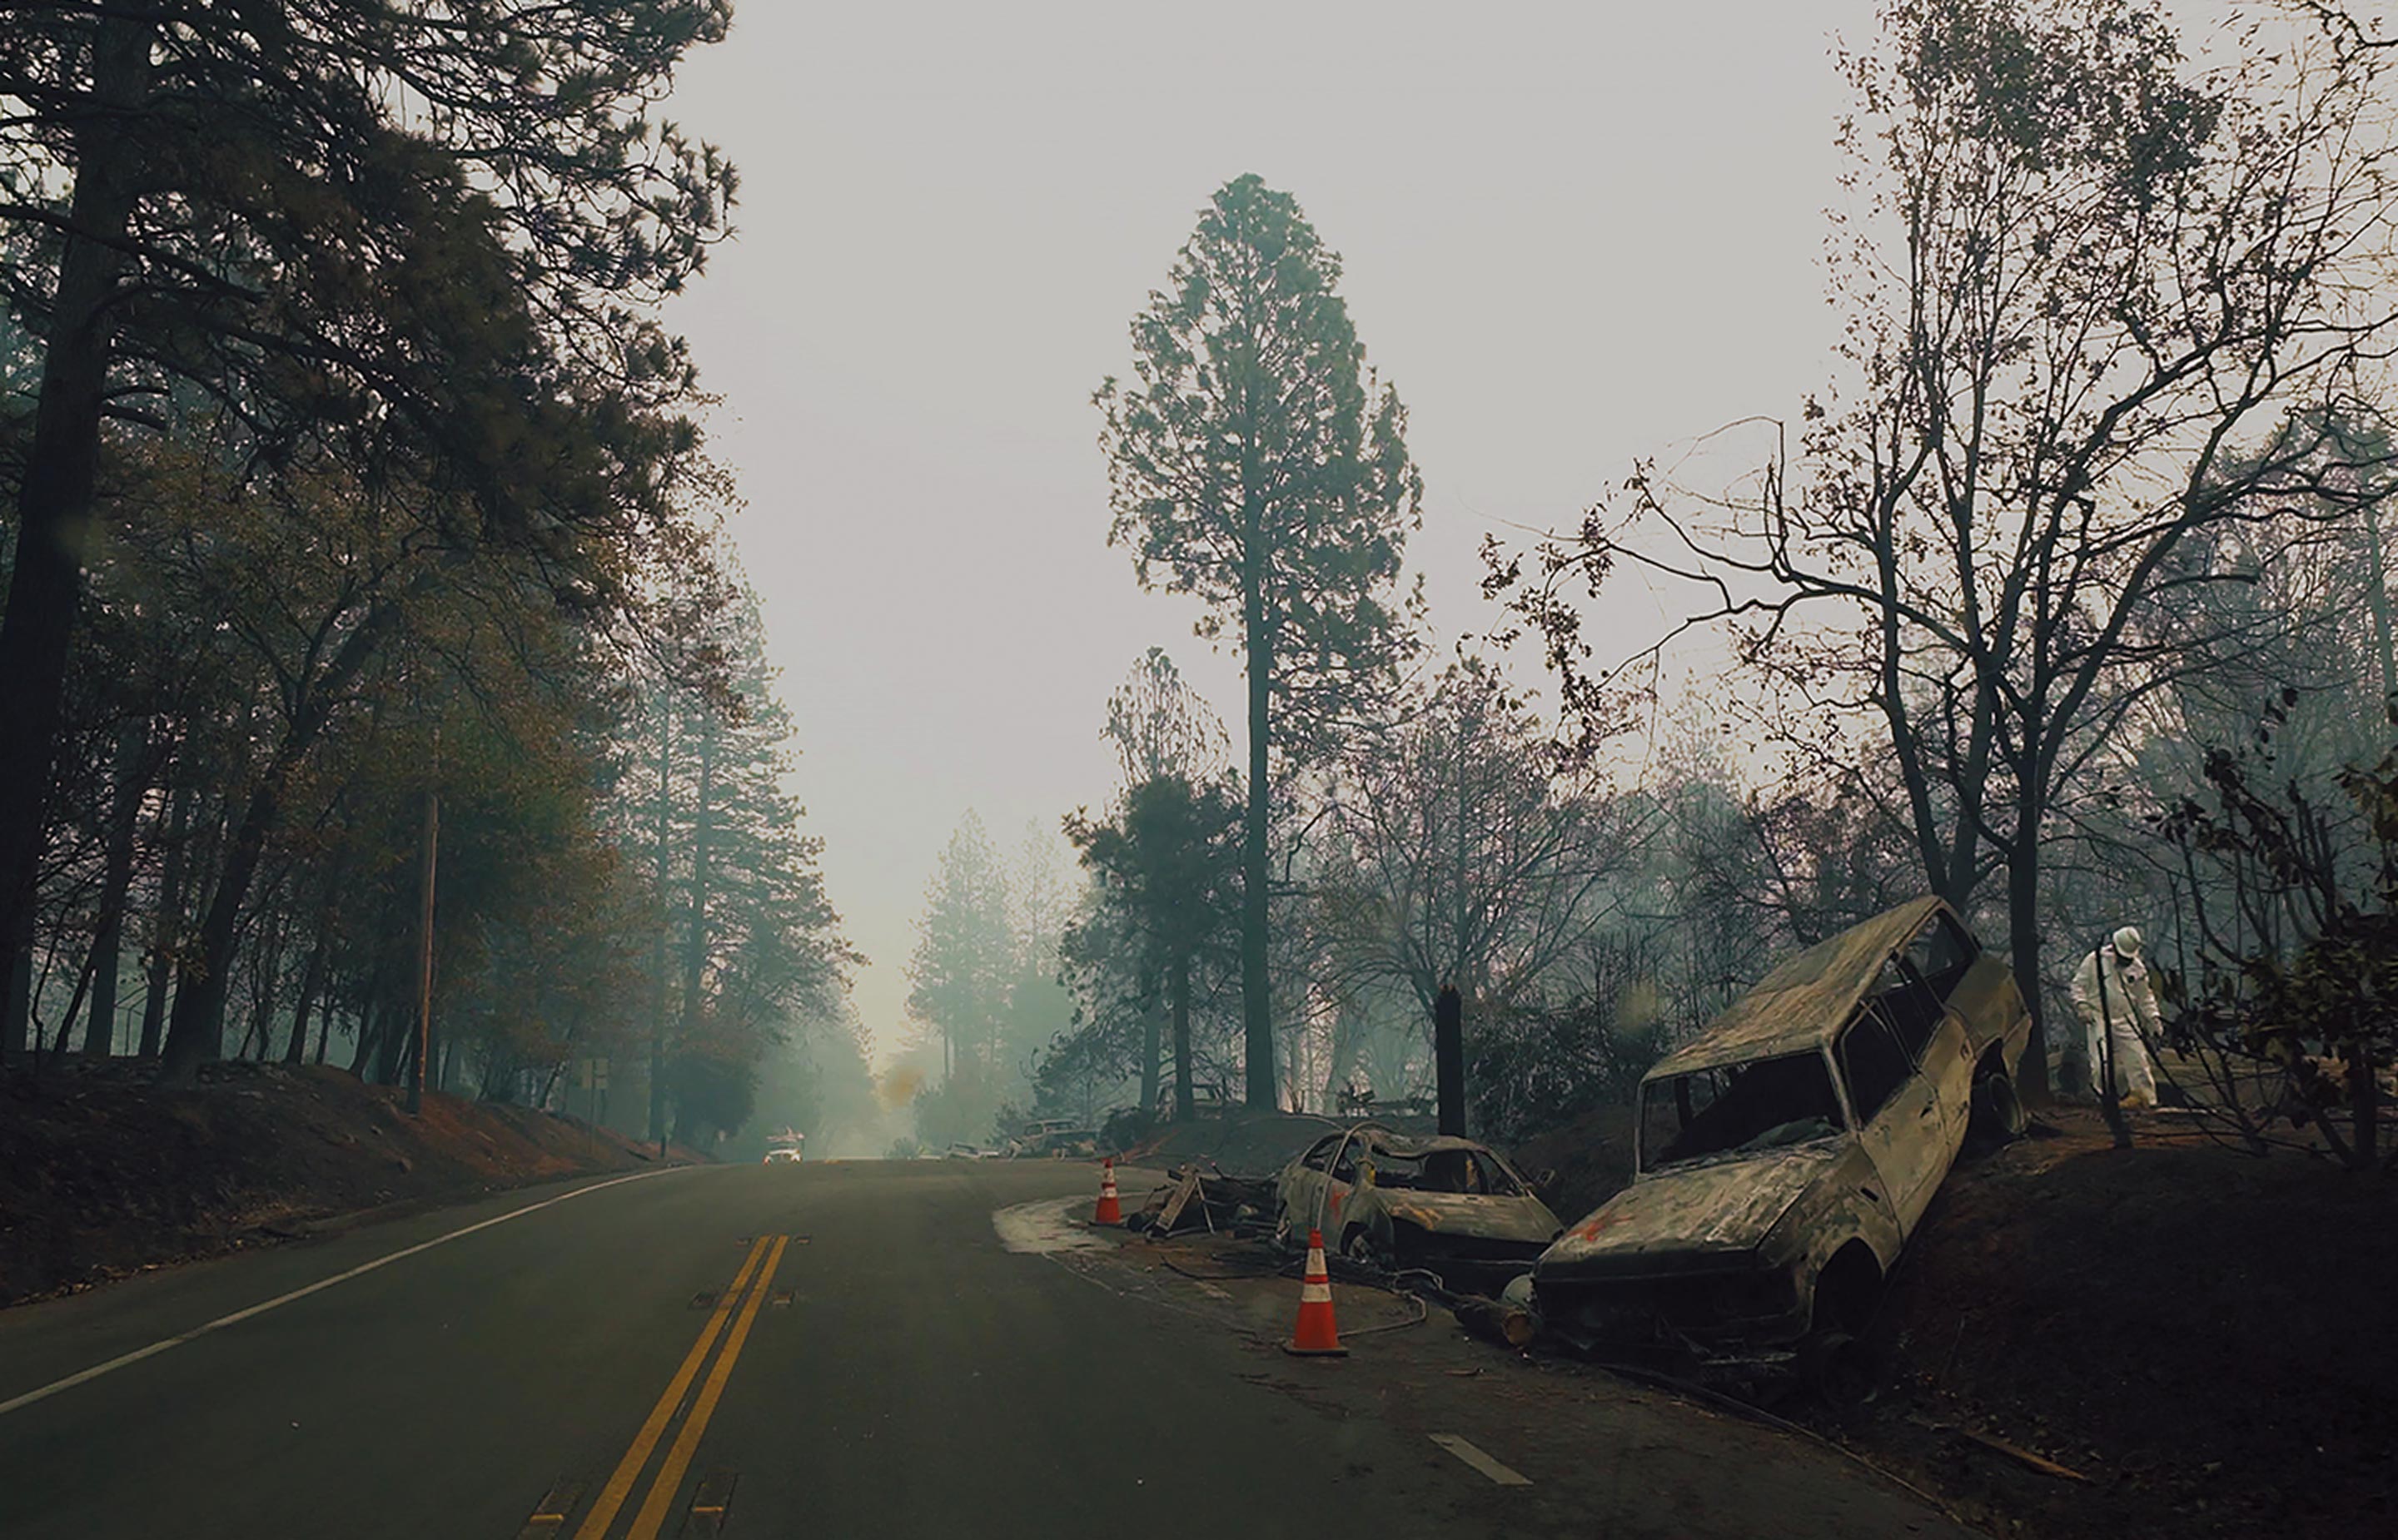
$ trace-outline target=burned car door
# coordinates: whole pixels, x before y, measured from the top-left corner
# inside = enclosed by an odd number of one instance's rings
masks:
[[[1904,954],[1885,963],[1879,984],[1879,1003],[1884,1016],[1919,1071],[1931,1083],[1950,1153],[1962,1141],[1970,1106],[1974,1051],[1965,1022],[1918,968],[1911,957]]]
[[[1836,1039],[1835,1058],[1853,1107],[1860,1140],[1883,1185],[1903,1235],[1911,1231],[1946,1173],[1952,1149],[1947,1119],[1935,1084],[1918,1071],[1914,1058],[1903,1045],[1878,1001],[1869,1001]]]
[[[1287,1167],[1279,1197],[1285,1218],[1293,1228],[1301,1232],[1319,1223],[1326,1197],[1325,1185],[1335,1149],[1347,1138],[1344,1132],[1334,1132],[1320,1138]]]
[[[1332,1151],[1331,1162],[1324,1180],[1323,1197],[1314,1223],[1325,1231],[1327,1244],[1338,1246],[1347,1205],[1358,1175],[1358,1164],[1367,1151],[1361,1131],[1352,1130],[1337,1141]]]
[[[1960,1017],[1970,1054],[1978,1061],[1995,1044],[2004,1045],[2004,1071],[2013,1074],[2014,1061],[2029,1031],[2028,1014],[2007,961],[1984,951],[1955,917],[1944,911],[1934,914],[1907,949],[1906,959],[1948,1009]]]

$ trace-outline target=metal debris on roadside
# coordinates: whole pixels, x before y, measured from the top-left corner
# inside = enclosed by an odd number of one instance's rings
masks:
[[[1477,1296],[1464,1296],[1457,1301],[1451,1312],[1462,1327],[1476,1336],[1518,1350],[1528,1346],[1539,1332],[1539,1323],[1532,1312],[1520,1306]]]
[[[1162,1239],[1199,1230],[1225,1235],[1260,1222],[1272,1194],[1272,1181],[1228,1175],[1209,1161],[1199,1160],[1176,1168],[1171,1181],[1152,1193],[1140,1211],[1125,1218],[1126,1229]]]

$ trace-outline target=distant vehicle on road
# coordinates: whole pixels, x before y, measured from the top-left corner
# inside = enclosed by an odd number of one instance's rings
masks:
[[[1045,1118],[1027,1123],[1008,1144],[1004,1153],[1010,1158],[1044,1158],[1097,1157],[1100,1139],[1098,1132],[1079,1125],[1075,1120],[1067,1118]]]
[[[970,1143],[953,1142],[947,1146],[944,1155],[946,1158],[958,1159],[988,1159],[995,1157],[1000,1153]]]
[[[1929,896],[1889,911],[1784,962],[1699,1036],[1652,1067],[1640,1083],[1633,1183],[1569,1230],[1538,1260],[1534,1290],[1552,1328],[1583,1343],[1657,1346],[1751,1369],[1794,1366],[1839,1394],[1857,1387],[1858,1339],[1887,1275],[1969,1136],[1996,1142],[2022,1132],[2024,1118],[2012,1080],[2029,1035],[2029,1018],[2007,962],[1984,951],[1947,904]]]
[[[1070,1127],[1048,1132],[1023,1153],[1035,1158],[1097,1158],[1100,1139],[1098,1131],[1086,1128]]]
[[[1376,1091],[1370,1087],[1361,1087],[1352,1084],[1338,1091],[1336,1108],[1339,1117],[1368,1117],[1382,1113],[1423,1115],[1433,1113],[1436,1105],[1436,1096],[1429,1092],[1421,1092],[1386,1101],[1378,1101]]]
[[[765,1155],[761,1163],[768,1164],[800,1164],[802,1160],[802,1153],[797,1147],[781,1147],[770,1149]]]
[[[1018,1158],[1045,1152],[1044,1145],[1052,1135],[1074,1128],[1074,1120],[1066,1118],[1046,1118],[1031,1120],[1022,1125],[1016,1133],[1004,1142],[1002,1151],[1009,1158]]]

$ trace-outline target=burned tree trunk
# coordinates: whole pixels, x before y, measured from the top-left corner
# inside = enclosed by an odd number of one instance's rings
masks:
[[[2038,903],[2037,821],[2027,819],[2011,856],[2008,874],[2010,938],[2014,973],[2032,1023],[2028,1042],[2018,1065],[2018,1091],[2027,1102],[2042,1103],[2050,1098],[2049,1045],[2046,1003],[2041,977],[2041,930]]]
[[[323,989],[335,922],[337,897],[330,897],[322,912],[314,943],[303,969],[294,1010],[292,1027],[283,1062],[295,1067],[303,1062],[309,1018]],[[337,895],[341,866],[337,862],[331,881],[332,891]],[[321,1029],[317,1048],[317,1060],[322,1062],[324,1044]],[[324,1014],[330,1019],[330,1007]]]
[[[262,1061],[268,1057],[276,976],[279,971],[284,942],[284,923],[279,919],[264,928],[256,935],[250,972],[251,987],[249,1022],[236,1058],[250,1058],[255,1044],[255,1056]]]
[[[223,1011],[237,923],[270,835],[281,818],[284,797],[310,750],[331,718],[342,695],[399,617],[397,605],[381,602],[369,609],[293,712],[280,743],[250,792],[232,837],[222,873],[206,911],[195,966],[182,970],[159,1072],[165,1080],[188,1080],[201,1063],[220,1056]]]
[[[91,520],[127,236],[135,207],[143,154],[130,126],[151,91],[158,21],[127,8],[98,23],[91,52],[91,108],[81,114],[73,139],[73,199],[47,327],[33,431],[18,487],[16,540],[5,616],[0,616],[0,934],[12,962],[31,956],[35,878],[47,815],[51,772],[61,732],[70,646],[82,595],[84,533]]]
[[[31,945],[7,949],[4,981],[0,981],[0,1063],[27,1051],[31,1041],[32,1000],[34,977]]]
[[[1176,1083],[1173,1120],[1187,1123],[1194,1114],[1191,1036],[1191,958],[1185,954],[1177,957],[1171,969],[1170,986],[1172,1023],[1171,1028]]]
[[[188,787],[178,787],[172,795],[164,838],[165,848],[160,891],[146,969],[146,989],[138,1055],[145,1059],[155,1058],[160,1048],[175,952],[180,941],[187,837],[192,793]]]
[[[135,827],[141,800],[148,786],[141,771],[147,735],[141,724],[128,723],[119,733],[108,823],[105,864],[92,957],[93,989],[82,1051],[88,1057],[104,1057],[113,1051],[124,916],[133,864]]]
[[[1436,1079],[1438,1131],[1444,1136],[1462,1137],[1466,1134],[1462,1041],[1462,999],[1454,984],[1443,984],[1435,1008],[1435,1057]]]
[[[1142,1051],[1139,1108],[1144,1116],[1152,1115],[1155,1107],[1162,1072],[1163,1025],[1161,1014],[1152,999],[1142,1008]]]
[[[376,1065],[384,1014],[379,997],[370,993],[359,1014],[357,1034],[349,1071],[353,1077],[367,1080]]]

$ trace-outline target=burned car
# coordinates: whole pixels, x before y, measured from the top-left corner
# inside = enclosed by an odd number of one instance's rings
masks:
[[[2012,1078],[2029,1036],[2029,1018],[2006,962],[1984,952],[1945,903],[1926,897],[1882,914],[1783,963],[1700,1035],[1652,1067],[1640,1082],[1632,1184],[1548,1247],[1534,1268],[1534,1292],[1549,1327],[1574,1342],[1620,1349],[1661,1348],[1718,1367],[1793,1366],[1825,1377],[1856,1373],[1856,1344],[1885,1278],[1970,1134],[2001,1139],[2022,1130]]]
[[[1044,1118],[1028,1122],[998,1153],[1009,1158],[1097,1157],[1100,1138],[1098,1131],[1081,1127],[1071,1118]]]
[[[1522,1272],[1561,1232],[1561,1225],[1519,1172],[1486,1145],[1458,1137],[1409,1137],[1375,1123],[1362,1123],[1324,1134],[1291,1161],[1275,1180],[1276,1236],[1287,1243],[1303,1241],[1309,1229],[1320,1229],[1327,1245],[1354,1259],[1386,1267],[1424,1267],[1441,1274],[1491,1271],[1503,1277]]]

